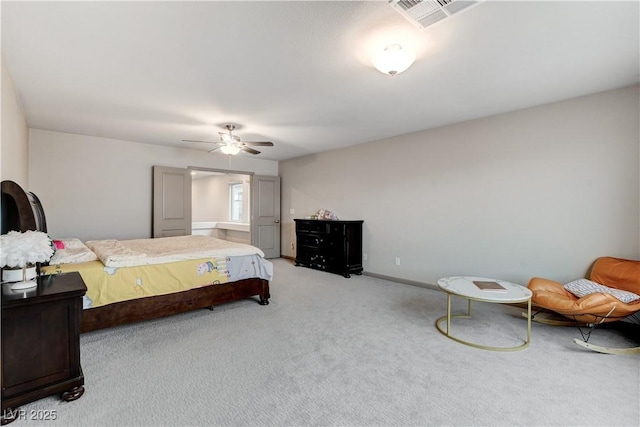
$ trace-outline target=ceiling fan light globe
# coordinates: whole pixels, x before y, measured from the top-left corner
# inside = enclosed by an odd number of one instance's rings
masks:
[[[234,145],[225,145],[220,148],[220,149],[224,154],[231,155],[235,155],[239,153],[240,152],[240,148]]]

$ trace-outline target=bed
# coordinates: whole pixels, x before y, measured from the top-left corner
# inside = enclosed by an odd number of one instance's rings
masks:
[[[59,263],[54,258],[49,266],[40,267],[42,274],[56,274],[71,271],[79,271],[88,289],[82,316],[81,333],[170,315],[201,308],[212,308],[216,305],[248,298],[256,299],[260,305],[268,305],[270,296],[269,281],[271,274],[270,263],[262,257],[259,249],[252,254],[240,252],[221,242],[210,254],[204,249],[190,253],[186,249],[187,241],[193,240],[200,245],[204,245],[202,238],[214,245],[216,239],[204,236],[181,236],[181,238],[139,239],[128,241],[110,240],[82,242],[76,239],[62,239],[56,243],[69,250],[84,245],[95,254],[95,259],[84,258],[74,251],[70,250],[72,256],[78,256],[75,262]],[[35,230],[47,232],[46,219],[42,205],[35,194],[25,191],[13,181],[2,181],[2,232]],[[111,290],[120,287],[112,279],[121,274],[135,277],[136,283],[127,285],[130,292],[119,300],[117,295],[109,298],[102,298],[101,284],[109,278]],[[171,258],[159,250],[161,246],[173,248],[180,247],[181,251],[171,250]],[[121,250],[114,255],[109,251],[113,246]],[[229,254],[224,253],[227,247],[233,252]],[[155,252],[147,259],[148,252]],[[147,244],[152,246],[135,246]]]

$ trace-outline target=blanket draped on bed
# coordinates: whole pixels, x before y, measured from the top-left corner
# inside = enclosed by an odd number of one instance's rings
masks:
[[[264,254],[259,248],[249,245],[231,242],[201,235],[190,235],[161,238],[129,240],[105,240],[89,241],[85,243],[107,267],[124,267],[155,264],[213,257],[224,257],[250,255],[257,254],[263,258]]]

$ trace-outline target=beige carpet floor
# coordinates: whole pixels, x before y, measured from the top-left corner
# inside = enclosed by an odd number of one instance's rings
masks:
[[[251,299],[219,306],[214,311],[200,310],[166,318],[81,335],[82,364],[86,380],[86,394],[76,402],[62,402],[55,395],[21,407],[25,419],[14,421],[14,426],[53,425],[57,426],[142,425],[314,426],[331,425],[348,426],[489,425],[512,426],[640,426],[640,357],[597,354],[580,348],[571,341],[580,334],[574,328],[533,324],[532,344],[522,352],[498,353],[468,347],[448,339],[437,331],[433,323],[445,312],[446,297],[442,292],[364,276],[343,277],[291,265],[289,260],[276,259],[270,306],[261,306]],[[513,345],[523,342],[527,324],[515,307],[477,302],[472,321],[461,319],[453,324],[457,334],[490,345]],[[628,332],[606,329],[594,332],[591,341],[613,346],[638,346],[640,341],[637,326]],[[43,411],[53,411],[56,421],[29,420]],[[454,308],[462,313],[467,303],[455,300]]]

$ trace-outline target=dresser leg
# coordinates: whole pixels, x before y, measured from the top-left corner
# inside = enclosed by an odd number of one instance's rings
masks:
[[[76,400],[81,397],[84,393],[85,390],[83,385],[78,387],[76,387],[69,391],[62,393],[61,398],[66,401],[69,402]]]

